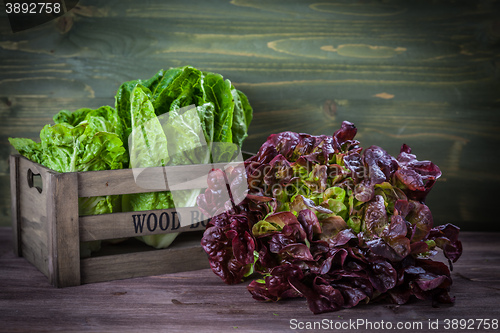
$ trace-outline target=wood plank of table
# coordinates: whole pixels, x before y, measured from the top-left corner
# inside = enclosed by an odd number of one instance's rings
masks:
[[[315,316],[309,311],[304,298],[272,303],[261,303],[252,299],[246,288],[248,282],[231,286],[226,285],[208,269],[186,272],[90,284],[60,289],[51,286],[44,275],[22,258],[15,256],[12,249],[12,229],[3,226],[0,230],[0,310],[1,332],[71,331],[142,332],[269,332],[302,331],[292,327],[324,322],[330,325],[362,319],[366,321],[413,325],[415,329],[401,330],[411,332],[437,332],[428,326],[438,320],[440,332],[444,330],[445,319],[454,320],[465,319],[477,326],[480,319],[499,320],[498,305],[500,297],[500,246],[498,233],[466,232],[461,234],[465,253],[454,266],[451,294],[457,298],[454,305],[433,307],[430,301],[415,301],[405,305],[379,304],[360,305],[354,308]],[[359,326],[356,331],[365,331]]]

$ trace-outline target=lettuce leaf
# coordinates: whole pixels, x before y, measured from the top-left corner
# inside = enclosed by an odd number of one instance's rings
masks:
[[[69,172],[103,170],[120,169],[128,164],[128,155],[123,145],[119,120],[116,110],[110,107],[102,107],[96,110],[88,109],[80,109],[74,112],[63,110],[54,116],[55,125],[47,125],[40,131],[40,142],[35,142],[31,139],[21,138],[9,138],[9,141],[20,154],[37,163],[59,172]],[[101,196],[88,198],[79,198],[79,216],[102,214],[121,211],[121,201],[118,196]],[[100,249],[100,241],[81,243],[80,253],[82,257],[89,256],[91,252]]]
[[[292,297],[305,297],[311,311],[316,314],[350,308],[360,303],[386,299],[402,305],[412,297],[447,303],[454,302],[449,293],[452,280],[448,267],[443,263],[431,259],[441,248],[451,267],[462,254],[458,227],[448,224],[435,227],[430,209],[423,201],[441,174],[439,168],[431,162],[418,160],[409,147],[404,144],[397,159],[378,146],[372,146],[363,150],[354,139],[357,130],[352,123],[345,122],[332,136],[285,132],[270,135],[256,155],[245,161],[249,193],[239,204],[220,199],[220,182],[209,178],[207,190],[198,197],[198,207],[214,216],[208,223],[201,243],[209,258],[211,269],[227,284],[239,283],[250,274],[261,274],[260,278],[250,283],[247,288],[254,299],[262,301],[275,301]],[[234,178],[231,170],[216,170],[217,179]]]
[[[244,94],[235,88],[229,80],[224,78],[219,74],[199,70],[191,66],[172,68],[158,71],[153,77],[147,80],[134,80],[123,83],[118,90],[115,99],[115,106],[121,119],[127,119],[129,124],[125,131],[126,137],[132,132],[131,114],[132,92],[137,85],[141,85],[146,88],[146,95],[151,102],[157,116],[194,104],[202,121],[204,135],[207,143],[216,142],[231,142],[236,144],[240,147],[247,136],[248,128],[252,120],[253,110]]]
[[[149,89],[140,84],[136,85],[131,94],[131,109],[132,133],[129,139],[129,148],[133,147],[130,151],[130,167],[140,168],[162,166],[166,166],[169,161],[166,136],[158,119],[155,113],[151,102],[148,97]],[[136,211],[160,209],[173,207],[173,202],[171,193],[167,192],[148,192],[150,193],[131,194],[123,195],[123,207],[124,211]],[[162,235],[139,236],[138,239],[149,245],[156,247],[168,247],[176,237],[177,233]]]
[[[115,123],[99,113],[105,109],[112,114],[114,109],[107,107],[96,110],[85,109],[86,116],[67,119],[70,123],[58,118],[59,122],[54,125],[47,125],[40,131],[40,142],[37,143],[30,139],[22,138],[9,138],[9,141],[19,153],[33,161],[59,172],[68,172],[113,169],[119,169],[128,163],[128,155],[124,147],[120,135],[115,132]]]
[[[130,168],[137,168],[159,166],[195,164],[228,161],[234,155],[235,147],[240,148],[247,134],[253,111],[245,95],[234,87],[230,81],[215,73],[201,71],[190,66],[158,71],[153,77],[147,80],[137,80],[126,82],[120,87],[115,98],[115,106],[122,118],[130,118],[130,126],[123,132],[131,134],[127,143],[130,154]],[[123,196],[123,210],[136,211],[174,208],[174,202],[185,207],[195,206],[200,190],[187,190],[183,191],[144,193]],[[178,234],[172,234],[145,236],[138,238],[147,244],[157,248],[168,247]]]

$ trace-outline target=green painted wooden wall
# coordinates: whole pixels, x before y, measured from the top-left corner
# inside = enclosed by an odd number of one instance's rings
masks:
[[[270,133],[287,130],[319,134],[332,134],[344,119],[355,123],[362,146],[379,145],[395,156],[403,143],[409,144],[420,159],[430,159],[441,167],[443,174],[426,201],[433,212],[436,225],[452,221],[464,230],[500,230],[496,208],[500,199],[500,154],[500,1],[475,1],[427,0],[411,1],[383,0],[336,1],[314,0],[264,0],[198,1],[190,0],[98,1],[82,0],[77,7],[63,17],[35,28],[13,34],[2,6],[0,22],[0,225],[10,224],[10,205],[8,155],[14,152],[6,139],[10,136],[37,138],[39,131],[58,110],[114,105],[114,95],[121,82],[137,78],[146,79],[162,68],[191,65],[203,70],[218,72],[247,94],[254,109],[254,117],[244,149],[255,152]]]

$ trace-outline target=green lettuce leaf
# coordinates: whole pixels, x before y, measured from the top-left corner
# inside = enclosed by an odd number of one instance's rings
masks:
[[[39,164],[43,164],[42,161],[42,155],[41,144],[32,140],[28,138],[8,138],[10,143],[20,154],[24,156],[30,160]]]
[[[162,80],[156,85],[152,87],[153,95],[152,94],[153,103],[157,115],[161,115],[173,110],[201,102],[197,97],[200,95],[202,77],[202,73],[198,70],[188,66],[183,68],[177,68],[171,69],[165,72]]]
[[[233,134],[233,142],[240,147],[242,147],[243,142],[248,135],[248,129],[253,117],[253,109],[251,108],[247,98],[241,91],[237,90],[232,86],[232,90],[231,91],[235,105],[234,109],[233,118],[232,130]]]
[[[136,80],[123,83],[115,96],[115,106],[120,115],[129,114],[130,126],[123,132],[132,134],[127,143],[130,155],[130,167],[135,168],[172,165],[180,165],[230,161],[247,136],[248,127],[252,119],[252,109],[245,95],[219,74],[204,72],[190,66],[161,70],[148,80]],[[136,194],[123,196],[123,209],[133,211],[174,208],[174,202],[184,207],[195,206],[199,190],[179,191]],[[167,247],[175,238],[177,234],[167,234],[138,237],[141,241],[158,248]],[[186,111],[187,106],[195,107]]]
[[[202,121],[206,143],[217,142],[232,142],[241,146],[247,136],[248,128],[252,119],[253,111],[246,96],[234,87],[229,80],[225,79],[219,74],[199,70],[190,66],[159,70],[152,78],[145,80],[135,80],[123,83],[118,90],[115,100],[115,106],[121,118],[128,120],[128,125],[125,130],[127,137],[132,131],[131,117],[131,100],[132,92],[137,85],[141,85],[146,88],[146,95],[151,102],[157,116],[194,104]]]
[[[202,125],[197,116],[199,111],[195,108],[187,110],[175,109],[164,116],[157,117],[155,113],[148,93],[149,89],[139,84],[134,89],[131,96],[132,134],[129,140],[131,167],[138,168],[172,165],[194,164],[207,163],[209,159],[208,148],[203,135]],[[137,211],[174,208],[174,202],[183,207],[187,207],[196,205],[196,199],[201,190],[181,190],[171,192],[167,191],[125,195],[123,199],[124,210]],[[145,236],[138,237],[138,239],[153,247],[162,248],[169,246],[178,234],[175,233]]]
[[[103,107],[96,110],[88,109],[79,109],[73,113],[66,110],[60,112],[54,116],[55,125],[47,125],[40,131],[40,143],[24,138],[9,138],[9,141],[20,154],[37,163],[59,172],[69,172],[120,169],[128,164],[128,155],[123,145],[120,133],[119,120],[116,110],[110,107]],[[121,201],[119,196],[101,196],[88,198],[79,198],[79,216],[102,214],[121,211]],[[89,256],[92,251],[97,251],[100,247],[101,241],[81,243],[80,252],[82,257]]]
[[[203,96],[206,101],[212,103],[215,108],[214,135],[213,142],[232,142],[232,132],[231,130],[233,121],[234,105],[233,96],[231,92],[231,84],[229,80],[224,80],[222,76],[214,73],[204,72],[203,89]]]
[[[150,92],[148,88],[137,83],[130,96],[132,130],[129,140],[130,162],[130,167],[139,168],[165,166],[169,161],[167,141],[164,131],[155,113],[151,102],[149,98]],[[123,209],[126,211],[138,211],[173,208],[173,201],[171,192],[163,191],[165,192],[154,192],[123,195]],[[155,248],[168,247],[179,234],[175,233],[159,235],[140,236],[136,238]]]

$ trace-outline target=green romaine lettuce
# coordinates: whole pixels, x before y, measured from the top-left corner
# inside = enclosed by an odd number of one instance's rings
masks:
[[[252,119],[253,111],[246,96],[234,87],[229,80],[225,79],[219,74],[199,70],[190,66],[165,70],[160,70],[151,78],[147,80],[135,80],[126,82],[121,85],[115,97],[115,107],[122,119],[128,119],[129,126],[126,130],[127,134],[131,134],[131,97],[133,89],[139,84],[146,88],[146,94],[152,104],[157,116],[191,105],[196,105],[199,116],[202,122],[206,143],[217,142],[232,142],[241,146],[243,141],[247,136],[248,128]]]
[[[190,66],[161,70],[148,80],[137,80],[126,82],[121,85],[115,98],[115,106],[122,118],[130,118],[130,128],[124,131],[132,134],[128,143],[131,160],[130,168],[207,163],[211,160],[221,162],[234,155],[235,144],[239,149],[247,135],[248,127],[252,119],[252,109],[245,95],[219,74],[204,72]],[[185,191],[161,192],[127,195],[123,197],[123,210],[136,211],[174,208],[174,202],[185,207],[194,206],[200,190],[187,190]],[[175,239],[176,234],[142,236],[139,239],[152,246],[159,248],[167,247]],[[154,117],[161,118],[168,115],[168,121],[160,123]],[[196,107],[185,112],[185,108],[192,105]],[[213,148],[212,156],[207,153]]]
[[[62,111],[54,117],[55,125],[47,125],[40,131],[40,143],[26,138],[9,138],[9,141],[20,154],[37,163],[59,172],[68,172],[102,170],[120,169],[128,164],[128,155],[125,149],[120,135],[116,133],[118,116],[115,109],[105,106],[96,110],[88,109],[81,109],[74,112]],[[102,214],[121,211],[121,201],[118,196],[101,196],[88,198],[79,198],[79,216]],[[81,256],[84,257],[100,248],[100,241],[81,243]]]
[[[104,107],[97,110],[86,109],[86,117],[74,118],[74,124],[69,123],[62,120],[54,125],[47,125],[41,130],[39,143],[27,138],[9,138],[9,141],[19,153],[33,161],[59,172],[68,172],[113,169],[119,169],[128,164],[128,156],[120,136],[115,132],[115,124],[100,114],[94,114],[90,111],[102,111],[107,108],[111,114],[113,109],[109,107]]]
[[[149,98],[149,89],[137,83],[130,95],[130,99],[132,130],[129,140],[130,162],[130,167],[143,168],[148,167],[165,166],[169,161],[166,137]],[[161,209],[173,207],[173,200],[170,192],[148,192],[150,193],[133,194],[123,195],[123,209],[126,211],[135,211]],[[162,235],[154,235],[137,237],[147,244],[158,248],[163,247],[168,247],[172,241],[176,238],[177,233]]]

